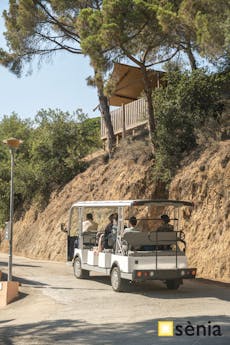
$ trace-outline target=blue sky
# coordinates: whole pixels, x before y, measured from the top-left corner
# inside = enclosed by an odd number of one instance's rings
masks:
[[[0,65],[0,118],[4,115],[10,115],[13,111],[19,114],[20,118],[29,118],[33,119],[37,112],[42,108],[46,109],[50,108],[54,109],[58,108],[62,110],[71,112],[81,107],[90,117],[99,116],[98,111],[92,112],[98,103],[96,89],[87,86],[86,78],[92,74],[92,69],[90,68],[88,59],[80,55],[76,55],[62,52],[53,57],[52,61],[48,63],[44,61],[39,69],[37,64],[33,64],[33,71],[32,75],[18,78],[6,69]],[[5,31],[4,22],[2,15],[2,11],[8,8],[8,0],[0,0],[0,47],[6,48],[3,33]]]

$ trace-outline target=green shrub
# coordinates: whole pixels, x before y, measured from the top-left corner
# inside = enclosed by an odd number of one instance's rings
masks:
[[[217,75],[208,75],[202,70],[198,70],[191,73],[172,72],[168,74],[167,86],[156,90],[153,95],[154,100],[156,123],[156,131],[154,134],[154,139],[156,151],[156,163],[155,174],[157,178],[162,180],[166,183],[170,181],[175,172],[178,168],[181,160],[185,154],[189,153],[197,144],[197,137],[198,131],[207,131],[210,123],[217,124],[223,109],[222,105],[219,100],[223,78]]]
[[[12,137],[23,139],[23,143],[15,155],[15,170],[14,174],[15,182],[15,210],[18,217],[34,200],[43,207],[48,203],[51,192],[63,186],[77,174],[85,169],[85,163],[82,158],[101,146],[100,135],[100,118],[89,119],[80,109],[72,114],[58,110],[50,110],[39,110],[34,122],[27,120],[21,120],[15,113],[8,117],[4,116],[0,123],[0,140]],[[0,149],[1,166],[0,167],[0,225],[9,219],[10,166],[10,156],[8,148],[1,144]]]

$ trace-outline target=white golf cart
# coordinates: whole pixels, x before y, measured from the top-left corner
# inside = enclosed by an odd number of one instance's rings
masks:
[[[196,268],[188,268],[185,253],[186,245],[183,232],[179,230],[179,209],[182,207],[193,207],[191,202],[171,200],[122,200],[120,201],[96,201],[76,202],[71,207],[68,227],[66,231],[68,234],[68,239],[67,260],[73,262],[74,273],[77,278],[88,278],[90,271],[100,272],[111,277],[111,284],[114,291],[124,291],[131,282],[138,282],[150,280],[160,280],[166,283],[167,289],[176,289],[183,283],[183,279],[188,279],[195,278],[196,272]],[[98,239],[104,231],[109,215],[116,212],[118,215],[118,221],[117,228],[113,242],[109,248],[98,251]],[[173,222],[174,231],[156,231],[159,220],[159,211],[161,212],[167,208],[167,212]],[[99,226],[95,231],[83,232],[83,222],[88,212],[91,212]],[[131,215],[136,217],[138,222],[137,226],[142,231],[124,231],[127,221]],[[65,228],[62,223],[62,230]]]

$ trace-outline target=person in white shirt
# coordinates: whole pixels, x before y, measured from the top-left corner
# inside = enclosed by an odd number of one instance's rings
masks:
[[[93,220],[93,216],[92,213],[88,213],[87,215],[86,213],[86,219],[82,224],[82,229],[83,233],[86,232],[91,232],[89,231],[96,232],[98,228],[98,223],[97,223]]]
[[[141,231],[136,227],[137,223],[137,220],[135,216],[133,216],[129,218],[129,225],[128,227],[124,229],[124,234],[131,231]]]

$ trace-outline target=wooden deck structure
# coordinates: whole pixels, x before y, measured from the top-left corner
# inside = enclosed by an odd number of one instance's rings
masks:
[[[125,137],[127,132],[143,125],[147,124],[148,120],[147,119],[147,102],[143,97],[137,100],[127,104],[122,105],[121,107],[115,110],[111,111],[111,118],[114,130],[114,134],[118,137],[119,136]],[[103,118],[101,120],[101,139],[106,141],[107,135],[106,127]]]
[[[147,103],[144,98],[140,98],[144,88],[144,82],[142,73],[140,68],[138,67],[128,65],[119,63],[114,63],[114,69],[111,78],[111,80],[115,87],[113,92],[109,99],[110,106],[119,106],[118,109],[111,111],[111,118],[115,135],[117,136],[117,142],[120,136],[124,137],[132,130],[148,123],[147,116],[148,118]],[[151,81],[152,88],[158,88],[163,82],[163,77],[165,73],[161,71],[152,70],[148,70],[149,77]],[[107,132],[104,120],[102,117],[101,122],[101,139],[105,141],[107,138]]]

